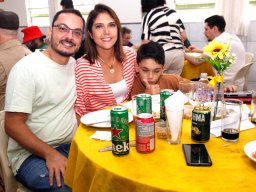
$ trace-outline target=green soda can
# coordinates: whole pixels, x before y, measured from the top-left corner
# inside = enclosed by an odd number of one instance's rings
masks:
[[[166,99],[172,95],[173,95],[174,91],[175,90],[169,89],[163,89],[162,91],[161,89],[160,96],[160,119],[164,121],[166,121],[165,105],[165,101],[164,103],[165,99]]]
[[[205,106],[195,106],[192,112],[192,122],[191,137],[193,141],[200,142],[205,142],[209,140],[210,138],[210,131],[211,113],[209,107]]]
[[[126,107],[122,106],[115,106],[117,107],[113,107],[110,112],[111,120],[111,128],[112,148],[112,153],[115,155],[120,156],[125,155],[129,153],[129,125],[128,114],[128,110]]]
[[[148,113],[152,114],[152,99],[150,94],[138,94],[136,97],[137,111],[137,115],[141,114],[142,113]]]

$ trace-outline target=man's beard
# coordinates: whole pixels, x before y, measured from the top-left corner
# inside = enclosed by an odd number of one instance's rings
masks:
[[[52,42],[51,45],[52,49],[60,55],[65,57],[69,57],[74,55],[78,50],[79,47],[72,52],[69,52],[63,51],[59,49],[57,49],[57,46],[62,42],[57,43],[59,44]],[[74,47],[75,45],[73,42],[66,39],[60,41],[65,41],[71,44],[73,44]]]
[[[37,47],[34,43],[33,45],[27,46],[29,48],[31,52],[36,52],[34,51],[38,48]]]

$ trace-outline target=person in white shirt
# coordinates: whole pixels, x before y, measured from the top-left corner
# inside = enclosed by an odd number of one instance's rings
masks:
[[[71,56],[78,51],[82,41],[84,32],[84,20],[80,12],[74,9],[68,9],[57,12],[53,19],[52,25],[49,31],[50,43],[47,49],[43,51],[37,51],[21,59],[11,70],[7,83],[5,109],[5,128],[6,132],[10,138],[8,144],[8,157],[14,174],[17,180],[30,189],[34,191],[72,191],[64,183],[63,178],[65,173],[70,143],[77,128],[77,122],[74,107],[76,96],[76,90],[74,68],[75,61]]]
[[[230,54],[234,53],[236,55],[237,59],[234,63],[232,63],[228,69],[224,71],[224,81],[226,86],[229,85],[235,84],[236,85],[238,90],[241,90],[244,84],[244,80],[240,79],[235,82],[234,79],[239,70],[245,65],[245,49],[242,42],[241,41],[236,35],[225,32],[225,28],[226,24],[225,20],[223,16],[215,15],[214,15],[210,17],[206,19],[205,18],[204,34],[208,41],[216,40],[222,43],[231,43]],[[193,46],[190,46],[190,51],[197,52],[202,52],[204,51],[200,50]],[[196,64],[201,64],[192,59],[188,57],[187,57],[185,58],[189,60],[189,62]]]

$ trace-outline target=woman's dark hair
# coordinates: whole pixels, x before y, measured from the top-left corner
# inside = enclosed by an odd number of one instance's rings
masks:
[[[63,9],[74,9],[73,2],[72,0],[61,0],[60,5],[63,6]]]
[[[164,6],[162,5],[166,4],[166,0],[141,0],[141,6],[142,12],[148,13],[150,10],[159,6]]]
[[[86,41],[86,54],[85,56],[88,61],[92,64],[94,63],[97,58],[98,55],[95,42],[94,41],[91,37],[92,32],[92,28],[95,20],[98,16],[99,14],[106,13],[110,15],[114,20],[116,25],[117,25],[118,35],[118,37],[116,42],[114,45],[114,50],[115,58],[120,62],[122,62],[125,58],[125,57],[122,46],[122,41],[121,26],[120,21],[118,17],[114,11],[109,7],[103,4],[96,4],[94,8],[89,14],[87,20],[86,27],[88,34],[87,32]]]
[[[147,59],[151,59],[155,60],[158,64],[164,65],[165,63],[165,55],[163,47],[158,43],[153,41],[148,42],[150,43],[143,44],[140,46],[137,52],[137,60],[138,66],[143,60]]]
[[[55,24],[55,22],[58,18],[60,14],[61,15],[63,13],[71,13],[76,15],[82,19],[83,23],[83,28],[84,30],[85,22],[85,21],[81,13],[79,13],[81,12],[75,9],[64,9],[58,12],[54,15],[52,23],[52,28]]]

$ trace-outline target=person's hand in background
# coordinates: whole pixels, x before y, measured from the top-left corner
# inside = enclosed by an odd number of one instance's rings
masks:
[[[224,88],[224,92],[237,92],[237,86],[235,85],[229,85]]]

